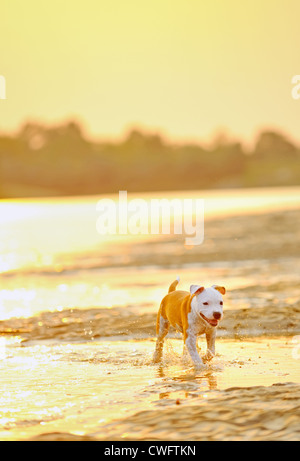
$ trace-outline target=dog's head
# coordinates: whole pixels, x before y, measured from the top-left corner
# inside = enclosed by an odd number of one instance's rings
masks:
[[[222,295],[224,295],[226,291],[224,287],[213,285],[212,287],[206,288],[196,285],[191,285],[190,290],[191,295],[194,295],[192,301],[192,307],[201,318],[212,327],[216,327],[223,316],[223,300]]]

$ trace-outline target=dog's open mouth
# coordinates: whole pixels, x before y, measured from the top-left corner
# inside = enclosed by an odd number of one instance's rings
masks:
[[[204,320],[212,326],[214,326],[214,327],[218,325],[218,320],[216,319],[208,319],[205,315],[200,312],[200,314]]]

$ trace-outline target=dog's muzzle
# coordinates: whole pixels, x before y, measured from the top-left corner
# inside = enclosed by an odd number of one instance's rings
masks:
[[[218,322],[221,317],[221,314],[216,312],[212,315],[214,315],[214,318],[212,319],[208,319],[205,315],[200,312],[201,317],[208,323],[212,326],[215,327],[218,325]]]
[[[222,316],[220,312],[213,312],[213,315],[214,319],[218,320],[221,319],[221,315]]]

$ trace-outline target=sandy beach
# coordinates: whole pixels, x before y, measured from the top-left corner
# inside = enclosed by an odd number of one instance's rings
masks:
[[[165,447],[193,445],[197,450],[189,456],[203,456],[203,441],[300,441],[300,99],[299,28],[300,1],[188,1],[180,0],[48,1],[1,1],[0,120],[0,441],[98,441],[99,456],[139,457],[150,456],[186,456],[184,451],[129,452],[112,450],[116,445]],[[162,301],[174,285],[178,291]]]
[[[289,210],[207,220],[205,230],[206,242],[192,250],[184,248],[180,239],[174,237],[161,241],[150,241],[120,252],[110,265],[102,258],[95,264],[79,269],[66,266],[57,271],[31,269],[3,274],[0,281],[8,293],[18,289],[31,293],[35,288],[39,296],[27,302],[27,315],[19,316],[10,315],[7,307],[0,322],[1,346],[1,393],[0,439],[7,440],[163,440],[299,440],[300,354],[300,315],[299,210]],[[178,272],[181,277],[181,287],[186,290],[191,282],[204,280],[206,284],[222,281],[227,290],[223,319],[218,329],[217,354],[206,371],[198,372],[181,361],[182,342],[180,333],[171,330],[162,365],[153,365],[152,358],[155,342],[155,321],[159,301]],[[41,295],[46,302],[55,291],[57,299],[46,311],[39,303]],[[205,339],[200,337],[199,346],[205,352]],[[72,304],[63,303],[67,298]]]

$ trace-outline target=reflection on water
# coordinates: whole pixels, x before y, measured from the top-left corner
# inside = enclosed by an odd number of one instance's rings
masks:
[[[5,359],[0,362],[1,382],[1,398],[0,437],[4,440],[21,439],[45,432],[67,431],[76,434],[92,433],[112,420],[125,418],[138,411],[150,409],[159,409],[183,403],[198,404],[202,400],[218,398],[219,392],[229,387],[258,385],[269,386],[277,382],[299,382],[300,370],[296,365],[291,353],[293,345],[289,339],[281,338],[268,339],[262,338],[255,341],[248,340],[241,343],[221,339],[218,343],[218,354],[206,371],[196,373],[191,366],[183,365],[181,358],[182,342],[177,340],[167,340],[171,343],[162,366],[152,365],[153,341],[112,341],[70,344],[54,344],[40,343],[21,348],[13,344],[8,344]]]
[[[198,198],[205,198],[205,242],[198,247],[186,248],[182,236],[112,236],[104,238],[96,233],[97,197],[0,202],[1,216],[0,241],[0,439],[18,440],[49,432],[66,432],[78,435],[129,437],[121,427],[130,415],[138,421],[134,431],[142,430],[138,415],[141,410],[149,410],[150,426],[158,431],[150,436],[165,441],[174,418],[172,409],[185,406],[185,423],[171,434],[175,440],[192,440],[194,423],[202,423],[198,415],[194,421],[191,406],[216,399],[225,402],[222,412],[227,414],[228,406],[236,412],[238,421],[244,418],[238,400],[244,395],[240,390],[234,400],[227,404],[228,387],[272,386],[281,382],[287,391],[286,402],[282,388],[277,393],[267,387],[265,401],[255,394],[251,395],[251,414],[258,408],[267,412],[270,405],[268,391],[273,396],[272,405],[280,409],[277,424],[282,428],[284,415],[294,418],[288,395],[299,392],[296,385],[290,386],[288,382],[299,383],[299,362],[293,358],[293,335],[299,334],[300,291],[299,275],[300,271],[298,213],[300,188],[286,188],[277,190],[199,192]],[[181,278],[180,288],[189,289],[190,283],[219,284],[227,287],[224,311],[225,315],[219,331],[216,356],[205,372],[195,373],[193,368],[181,362],[182,340],[168,339],[165,358],[161,366],[153,365],[155,314],[169,284],[179,274]],[[283,337],[240,340],[247,330],[252,334],[276,334]],[[220,433],[217,412],[210,427],[205,423],[201,430],[216,428],[216,438]],[[170,409],[170,415],[161,417],[161,409]],[[122,424],[114,426],[114,420],[123,420]],[[192,191],[186,197],[198,197]],[[274,422],[267,420],[267,430]],[[148,438],[146,428],[141,437]],[[169,198],[181,196],[174,192]]]
[[[261,259],[242,261],[236,261],[232,264],[222,261],[218,263],[199,262],[196,264],[182,263],[176,267],[172,265],[165,267],[155,267],[151,266],[81,270],[75,271],[67,271],[60,274],[54,273],[22,273],[11,276],[2,276],[0,295],[0,320],[7,319],[11,317],[28,317],[44,311],[55,311],[60,312],[66,309],[82,309],[123,307],[134,311],[137,316],[147,312],[156,312],[162,298],[166,293],[167,288],[172,280],[179,274],[181,278],[181,289],[189,289],[189,285],[192,281],[202,283],[209,286],[220,282],[228,288],[226,298],[225,309],[269,306],[271,301],[277,306],[295,303],[300,295],[299,275],[300,271],[300,259],[290,258],[281,258],[275,262]],[[271,291],[268,286],[273,286]]]
[[[268,217],[264,212],[274,209],[295,208],[300,199],[300,188],[196,192],[165,194],[171,199],[175,197],[205,197],[205,240],[203,244],[191,249],[184,246],[184,236],[100,236],[96,231],[97,210],[96,204],[99,197],[58,198],[54,199],[11,201],[1,201],[0,254],[1,289],[0,294],[0,319],[16,316],[30,316],[37,312],[75,308],[134,306],[141,310],[155,310],[171,280],[179,274],[186,283],[201,281],[206,284],[223,283],[230,289],[256,286],[258,275],[261,283],[276,284],[289,280],[292,288],[289,294],[292,298],[297,296],[297,256],[295,242],[300,238],[296,212]],[[248,299],[230,299],[230,294],[227,298],[227,306],[247,306]],[[209,219],[226,214],[226,218],[215,223]],[[257,303],[264,303],[265,298],[259,296]],[[256,299],[252,292],[250,301],[256,304]],[[146,199],[154,194],[141,194]],[[253,218],[245,213],[256,212]],[[238,211],[239,217],[231,218]]]
[[[0,272],[4,272],[24,268],[49,268],[59,273],[65,266],[72,265],[77,261],[80,266],[85,266],[85,253],[89,252],[89,264],[93,263],[91,252],[98,250],[95,263],[105,265],[111,263],[114,258],[118,258],[121,247],[122,257],[119,262],[126,262],[126,253],[131,252],[131,246],[139,242],[147,241],[154,242],[158,239],[165,241],[167,236],[149,235],[99,235],[96,230],[96,223],[99,213],[95,208],[100,197],[89,197],[58,198],[48,199],[8,200],[0,200],[0,214],[1,218],[0,237]],[[142,198],[148,203],[152,198],[166,198],[170,200],[174,198],[203,198],[205,202],[205,220],[218,217],[228,217],[235,214],[262,213],[274,210],[287,210],[300,206],[300,187],[295,187],[281,188],[250,189],[215,191],[179,192],[160,194],[129,194],[127,199]],[[109,196],[115,200],[118,196]]]

